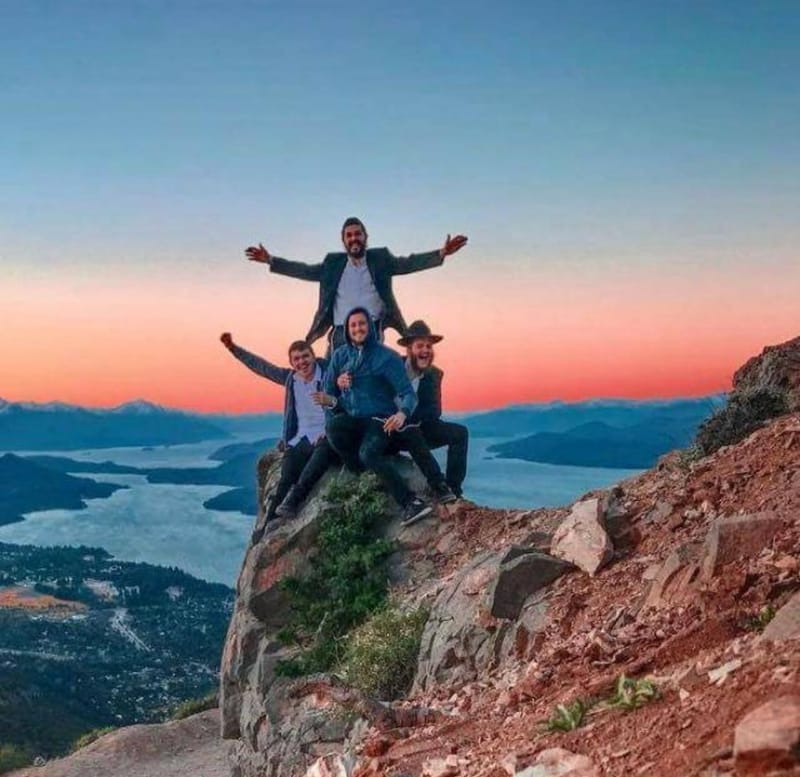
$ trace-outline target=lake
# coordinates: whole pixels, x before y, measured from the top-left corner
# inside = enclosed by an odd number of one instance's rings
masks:
[[[143,476],[81,473],[83,477],[130,486],[106,499],[88,500],[86,510],[51,510],[28,514],[23,522],[0,527],[0,542],[40,545],[87,545],[103,547],[119,559],[178,567],[199,578],[234,586],[250,534],[252,518],[236,513],[204,509],[203,502],[228,489],[224,486],[149,484]],[[638,473],[632,470],[555,466],[508,459],[494,459],[485,450],[499,439],[482,438],[470,441],[469,470],[464,490],[465,497],[479,504],[499,508],[529,508],[567,504],[589,490],[604,487]],[[217,466],[207,456],[222,445],[219,440],[202,443],[149,449],[122,448],[51,453],[83,461],[106,461],[142,467],[180,467]],[[238,441],[257,439],[245,436]]]

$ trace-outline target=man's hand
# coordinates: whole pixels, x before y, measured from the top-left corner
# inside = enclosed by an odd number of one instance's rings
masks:
[[[225,332],[220,336],[220,340],[227,349],[231,350],[234,344],[232,338],[231,333]]]
[[[401,411],[399,411],[384,421],[383,429],[387,434],[400,429],[403,427],[406,421],[406,415]]]
[[[350,389],[352,385],[352,375],[348,372],[343,372],[337,377],[336,382],[339,389],[343,391],[346,391]]]
[[[336,403],[336,399],[322,391],[316,391],[311,394],[312,399],[314,403],[323,407],[333,407]]]
[[[444,244],[440,249],[439,252],[442,259],[455,253],[467,244],[468,238],[463,235],[457,235],[452,238],[449,233]]]
[[[248,260],[262,263],[271,264],[271,256],[265,247],[260,242],[257,246],[250,246],[245,251]]]

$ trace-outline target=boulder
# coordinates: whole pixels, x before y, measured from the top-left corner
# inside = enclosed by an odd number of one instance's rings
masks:
[[[800,639],[800,592],[796,592],[792,598],[778,610],[774,617],[767,625],[762,634],[761,639],[776,642]]]
[[[763,769],[772,769],[796,767],[800,765],[800,695],[793,694],[775,698],[761,705],[746,715],[736,727],[734,741],[734,755],[738,765],[744,766],[756,764]]]
[[[455,686],[474,680],[486,670],[529,658],[535,646],[535,636],[543,631],[548,621],[547,586],[569,568],[568,564],[529,548],[513,547],[500,552],[483,551],[441,587],[436,595],[423,633],[413,691],[419,691],[437,686]]]
[[[757,557],[763,549],[770,546],[773,538],[782,527],[782,520],[773,513],[760,513],[751,515],[741,515],[717,519],[708,533],[703,550],[702,571],[702,579],[708,580],[717,575],[723,566],[744,559]]]
[[[517,771],[517,777],[600,777],[600,772],[591,759],[586,756],[573,753],[562,748],[550,748],[539,753],[532,764],[521,771]]]
[[[601,502],[597,497],[575,503],[570,513],[556,531],[553,539],[551,551],[554,556],[577,566],[593,577],[613,556],[613,546],[604,525]]]
[[[492,616],[499,618],[516,619],[520,614],[524,603],[532,594],[551,583],[570,568],[569,564],[544,553],[522,549],[512,548],[500,562],[495,580],[489,591],[490,606],[489,610]]]

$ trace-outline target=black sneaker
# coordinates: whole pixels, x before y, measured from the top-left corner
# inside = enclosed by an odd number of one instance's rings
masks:
[[[401,521],[401,526],[410,526],[426,516],[431,512],[433,508],[431,504],[418,497],[413,497],[404,508]]]
[[[443,480],[433,489],[433,493],[439,504],[445,505],[457,501],[457,496]]]

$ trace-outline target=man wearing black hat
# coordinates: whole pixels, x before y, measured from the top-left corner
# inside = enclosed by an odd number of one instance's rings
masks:
[[[466,426],[442,420],[441,386],[444,373],[434,365],[434,344],[442,340],[444,336],[433,334],[425,321],[417,320],[410,325],[403,336],[398,340],[398,344],[406,348],[406,372],[417,394],[417,407],[407,423],[412,430],[417,424],[429,450],[447,446],[447,459],[445,479],[446,485],[458,499],[462,496],[462,486],[466,473],[468,446],[468,430]],[[424,455],[409,448],[415,461],[429,480],[436,473],[425,472]],[[403,433],[398,437],[402,444]],[[441,501],[448,501],[446,496]]]
[[[386,248],[367,248],[367,231],[360,219],[351,216],[342,224],[341,237],[346,252],[328,253],[320,263],[308,264],[272,256],[262,244],[248,247],[245,252],[248,260],[269,264],[271,272],[320,283],[318,308],[305,340],[310,344],[332,330],[330,334],[329,347],[331,352],[345,343],[344,322],[348,312],[360,306],[367,309],[381,341],[383,329],[391,327],[402,333],[406,326],[392,290],[392,277],[440,266],[446,257],[460,250],[468,241],[464,235],[448,236],[440,249],[404,257],[396,257]]]

